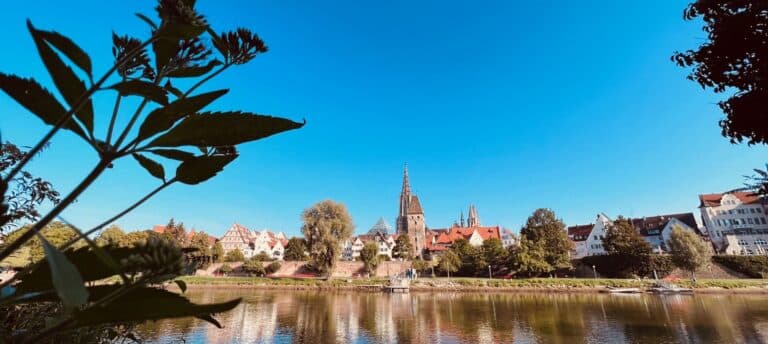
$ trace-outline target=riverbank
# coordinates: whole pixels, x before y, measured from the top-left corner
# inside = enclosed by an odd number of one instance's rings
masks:
[[[521,279],[442,278],[421,278],[411,284],[411,291],[440,291],[471,292],[482,291],[507,292],[598,292],[608,287],[628,287],[647,288],[653,284],[653,280],[613,279],[540,278]],[[387,280],[378,278],[366,279],[348,279],[336,278],[328,280],[299,278],[228,277],[214,277],[186,276],[181,278],[190,289],[200,288],[257,289],[314,290],[362,290],[365,286],[386,284]],[[751,293],[768,294],[768,279],[700,279],[695,284],[688,280],[674,282],[682,287],[693,288],[696,292],[709,293]]]

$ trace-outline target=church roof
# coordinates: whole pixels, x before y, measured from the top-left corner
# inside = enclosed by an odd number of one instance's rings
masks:
[[[376,223],[368,232],[369,236],[374,234],[379,233],[385,236],[388,235],[392,228],[385,220],[382,216]]]
[[[410,214],[423,214],[423,210],[418,198],[416,195],[412,195],[409,203],[409,207],[407,213]]]

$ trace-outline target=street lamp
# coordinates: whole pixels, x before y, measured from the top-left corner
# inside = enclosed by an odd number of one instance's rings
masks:
[[[489,279],[492,279],[491,265],[488,265],[489,277]]]
[[[595,265],[592,265],[593,272],[594,278],[595,279],[597,279],[597,276],[596,269]]]

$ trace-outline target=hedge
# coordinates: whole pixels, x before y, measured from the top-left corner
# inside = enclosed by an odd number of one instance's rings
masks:
[[[768,256],[748,256],[726,255],[713,256],[713,261],[735,271],[746,275],[752,278],[765,278],[768,274]]]
[[[664,255],[654,255],[634,256],[617,254],[588,256],[581,259],[581,263],[590,267],[594,266],[598,273],[603,276],[613,278],[650,277],[654,277],[653,273],[655,269],[658,278],[663,278],[670,274],[675,268],[670,256]]]

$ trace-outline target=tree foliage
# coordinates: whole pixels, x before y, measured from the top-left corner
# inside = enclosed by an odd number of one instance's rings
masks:
[[[458,255],[452,250],[447,250],[444,254],[440,256],[438,262],[437,266],[439,270],[445,273],[450,277],[450,274],[456,272],[460,267],[462,263]]]
[[[294,237],[289,240],[286,246],[284,254],[284,260],[289,261],[305,261],[307,258],[306,250],[307,252],[306,243],[303,238]]]
[[[539,249],[543,250],[543,258],[547,264],[534,264],[532,265],[543,267],[549,265],[553,270],[557,269],[570,268],[570,252],[573,247],[572,243],[568,238],[564,223],[556,217],[555,213],[549,209],[541,208],[534,211],[528,218],[525,225],[521,229],[520,233],[521,239],[524,237],[530,242],[528,247],[525,248],[526,252],[530,253],[529,257],[532,258],[538,255]]]
[[[52,245],[59,246],[77,237],[77,232],[71,227],[61,222],[56,221],[50,224],[41,231],[42,236]],[[34,263],[42,260],[45,256],[43,245],[40,239],[36,237],[23,245],[27,248],[27,255],[23,259],[28,264]],[[28,225],[10,233],[6,238],[6,242],[11,242],[30,230],[30,226]],[[82,246],[82,243],[77,246]]]
[[[125,242],[126,235],[124,231],[117,225],[113,224],[101,232],[97,238],[95,242],[102,246],[106,245],[110,245],[119,246]]]
[[[230,251],[225,254],[224,261],[229,262],[241,262],[245,261],[245,257],[242,251],[238,248]]]
[[[745,140],[750,144],[768,144],[768,112],[764,109],[768,97],[768,80],[764,77],[768,72],[768,42],[765,38],[765,32],[768,25],[768,5],[762,1],[720,1],[698,0],[691,3],[684,11],[684,19],[689,20],[703,20],[703,29],[708,39],[696,49],[675,53],[672,58],[678,65],[692,69],[687,79],[697,82],[703,88],[711,88],[717,93],[725,93],[731,95],[728,99],[717,103],[727,117],[719,122],[723,136],[730,138],[732,143],[739,143]]]
[[[365,271],[369,273],[374,273],[380,262],[378,251],[379,251],[379,246],[374,242],[365,243],[360,253],[360,258],[364,265]]]
[[[603,247],[608,253],[615,254],[622,254],[632,256],[638,256],[652,254],[652,249],[650,245],[640,234],[628,219],[619,216],[607,229],[606,234],[603,240]]]
[[[671,253],[674,264],[680,268],[689,271],[693,274],[705,267],[709,264],[712,254],[711,246],[703,240],[694,232],[685,230],[678,226],[674,226],[671,232],[667,245]]]
[[[302,218],[303,224],[301,230],[307,242],[310,254],[310,261],[309,265],[317,271],[330,276],[341,253],[341,244],[350,238],[353,232],[354,228],[351,217],[345,205],[329,200],[325,200],[320,202],[305,210],[302,214]]]
[[[413,246],[408,236],[406,235],[399,235],[395,241],[395,246],[392,253],[393,257],[402,259],[407,260],[412,259],[411,255],[413,250]]]
[[[224,259],[225,255],[225,251],[221,243],[217,241],[214,245],[212,249],[212,254],[214,263],[215,262],[220,262]]]
[[[496,238],[489,238],[482,243],[481,249],[485,262],[497,268],[500,266],[505,264],[508,259],[508,251],[505,249],[501,240]]]
[[[526,235],[521,235],[519,245],[510,247],[509,258],[509,264],[510,270],[515,272],[517,275],[525,277],[534,277],[551,272],[556,269],[547,261],[547,253],[545,247],[545,243],[543,240],[535,241],[528,239]]]
[[[209,257],[213,254],[212,249],[209,239],[209,235],[202,231],[198,231],[193,234],[189,239],[187,246],[195,250],[189,254],[193,257]]]
[[[261,276],[265,276],[266,272],[262,261],[258,260],[253,257],[253,258],[246,260],[242,266],[243,272],[252,275]]]
[[[758,169],[754,169],[755,174],[750,176],[745,176],[747,181],[746,186],[748,189],[752,190],[763,198],[768,197],[768,163],[765,170]]]
[[[53,188],[52,184],[39,177],[36,177],[27,171],[21,171],[19,175],[8,181],[4,204],[0,204],[4,208],[0,212],[0,233],[19,224],[23,221],[34,221],[41,217],[37,207],[47,203],[56,204],[60,201],[60,194]],[[9,171],[26,158],[28,158],[29,153],[13,144],[7,143],[0,143],[0,178],[5,179]]]

